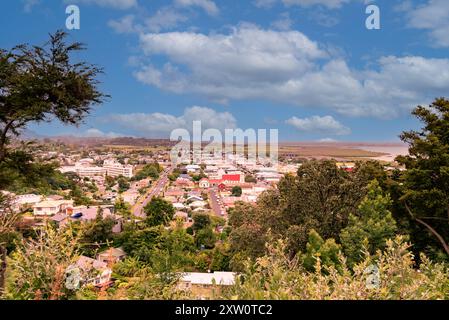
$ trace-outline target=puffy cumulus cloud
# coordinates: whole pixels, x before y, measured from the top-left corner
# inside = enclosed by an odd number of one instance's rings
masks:
[[[65,0],[66,3],[78,3],[93,4],[98,5],[104,7],[109,7],[117,9],[131,9],[129,8],[137,7],[138,3],[137,0]]]
[[[210,15],[216,15],[219,13],[219,9],[213,0],[175,0],[175,4],[182,7],[200,7]]]
[[[287,120],[286,123],[294,127],[298,130],[302,132],[323,134],[326,135],[347,135],[351,133],[351,129],[345,126],[336,120],[331,116],[322,116],[324,117],[316,116],[311,117],[307,118],[300,119],[302,118],[293,117]]]
[[[127,33],[157,32],[173,29],[177,27],[181,24],[189,20],[188,16],[172,6],[168,6],[158,9],[153,15],[142,18],[137,17],[134,15],[127,15],[121,18],[114,20],[110,20],[107,25],[112,28],[116,32],[120,34]]]
[[[116,125],[136,132],[144,136],[155,137],[166,136],[176,129],[183,128],[183,129],[192,130],[193,121],[201,121],[202,130],[213,128],[222,131],[226,129],[233,129],[237,127],[237,121],[231,113],[227,112],[218,112],[210,108],[197,106],[193,106],[185,109],[183,114],[179,116],[161,113],[142,113],[120,114],[109,115],[105,120]]]
[[[423,5],[415,6],[409,1],[403,2],[400,10],[407,12],[408,23],[409,27],[419,29],[428,30],[434,45],[444,47],[449,47],[449,1],[445,0],[429,0]]]
[[[327,108],[338,113],[353,116],[374,116],[384,118],[392,118],[416,105],[432,99],[436,96],[444,95],[449,84],[449,59],[432,59],[416,56],[400,57],[392,56],[380,58],[371,70],[360,70],[350,68],[345,60],[332,55],[299,31],[278,31],[261,29],[253,25],[241,25],[224,34],[205,34],[190,32],[148,33],[140,36],[141,49],[146,56],[161,55],[166,57],[164,66],[145,65],[134,73],[139,81],[164,90],[181,94],[186,93],[195,93],[205,96],[214,101],[225,103],[231,100],[262,99],[304,107],[319,108]]]

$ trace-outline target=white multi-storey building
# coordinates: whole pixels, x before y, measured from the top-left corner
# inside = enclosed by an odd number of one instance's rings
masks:
[[[106,175],[113,177],[123,176],[129,178],[133,177],[133,165],[123,165],[113,160],[105,160],[103,167],[86,165],[86,163],[76,163],[75,166],[65,166],[58,169],[63,173],[74,172],[82,178],[87,177],[105,176]]]
[[[109,160],[105,160],[103,167],[106,171],[106,175],[114,177],[123,176],[127,178],[132,178],[133,176],[133,166],[131,165],[123,165],[117,162]]]
[[[82,178],[87,177],[104,176],[106,173],[106,169],[102,167],[93,166],[91,167],[76,165],[74,166],[69,166],[61,167],[60,170],[63,173],[71,172],[75,172],[76,174]]]

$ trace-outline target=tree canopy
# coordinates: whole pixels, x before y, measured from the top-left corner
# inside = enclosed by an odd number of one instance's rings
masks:
[[[11,135],[17,135],[32,122],[43,122],[57,119],[66,124],[79,124],[91,110],[93,104],[101,104],[106,96],[98,90],[99,83],[97,76],[103,71],[99,68],[85,62],[74,62],[72,56],[75,52],[85,49],[81,43],[66,43],[67,34],[62,31],[57,31],[44,46],[19,45],[9,50],[0,49],[0,162],[5,160],[7,153],[7,145]]]
[[[401,135],[401,139],[409,145],[409,155],[397,157],[397,161],[405,166],[407,170],[404,176],[403,195],[401,199],[409,214],[412,221],[418,223],[422,230],[426,230],[440,247],[449,255],[449,127],[449,101],[441,97],[427,107],[419,106],[412,112],[423,124],[423,128],[418,131],[413,130],[405,132]]]

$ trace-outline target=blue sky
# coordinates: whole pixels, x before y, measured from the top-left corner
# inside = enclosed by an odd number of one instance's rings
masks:
[[[19,43],[43,44],[50,32],[65,28],[65,8],[70,4],[78,4],[81,14],[81,29],[69,31],[69,39],[87,44],[88,50],[74,57],[102,66],[106,73],[101,78],[103,91],[111,95],[111,100],[99,106],[80,128],[67,127],[56,123],[31,126],[32,130],[45,135],[72,134],[82,136],[121,136],[168,137],[172,129],[183,127],[190,128],[193,120],[201,120],[204,128],[254,128],[279,129],[280,140],[392,141],[397,141],[400,132],[420,126],[410,115],[410,109],[419,104],[428,104],[437,96],[449,96],[449,0],[377,0],[251,0],[245,1],[215,0],[18,0],[4,2],[0,22],[0,48],[9,48]],[[365,27],[366,7],[370,4],[378,5],[381,15],[381,30],[369,30]]]

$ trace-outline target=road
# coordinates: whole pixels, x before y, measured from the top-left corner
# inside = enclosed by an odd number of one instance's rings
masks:
[[[153,185],[144,197],[144,199],[138,199],[137,203],[136,204],[133,208],[133,214],[137,217],[146,218],[145,214],[143,210],[146,205],[155,197],[158,197],[168,182],[168,177],[171,173],[172,170],[169,168],[163,172],[155,185]]]
[[[216,215],[222,217],[223,219],[226,215],[226,211],[222,208],[220,197],[217,189],[215,188],[211,188],[209,194],[209,196],[211,204],[212,209]]]

